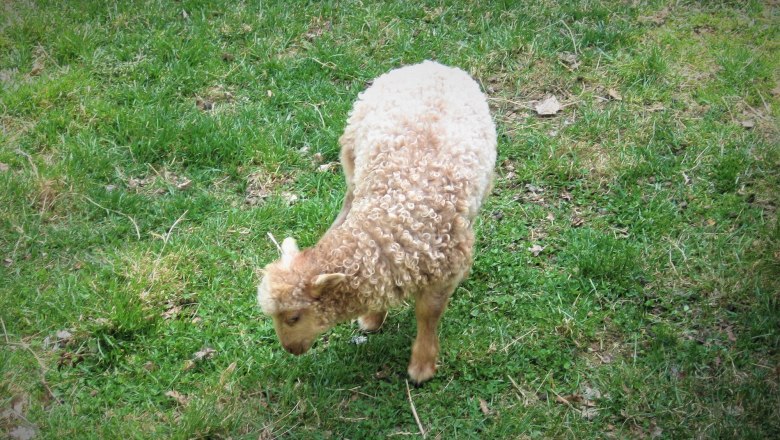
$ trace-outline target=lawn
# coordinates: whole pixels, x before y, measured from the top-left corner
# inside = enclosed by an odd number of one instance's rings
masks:
[[[780,434],[780,166],[780,7],[775,1],[561,1],[227,2],[206,1],[10,1],[0,6],[0,434],[13,438],[439,438],[777,438]],[[411,308],[392,311],[382,332],[363,338],[355,323],[345,323],[323,336],[308,354],[296,358],[284,352],[256,303],[257,269],[279,256],[268,232],[312,246],[336,216],[346,187],[338,161],[338,140],[353,100],[380,73],[428,58],[463,68],[479,81],[489,98],[500,139],[495,188],[478,219],[474,269],[457,291],[441,325],[442,350],[437,377],[420,387],[407,388],[406,369],[415,327]],[[554,95],[563,107],[555,115],[538,116],[536,105]]]

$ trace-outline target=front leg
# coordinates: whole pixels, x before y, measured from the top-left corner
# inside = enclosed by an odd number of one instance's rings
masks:
[[[439,343],[437,331],[438,322],[446,308],[449,298],[455,288],[454,286],[444,290],[423,292],[416,298],[415,307],[415,313],[417,321],[417,335],[413,347],[408,373],[412,381],[418,385],[432,378],[436,369],[436,362],[439,350]]]
[[[376,312],[370,312],[363,315],[359,317],[358,321],[360,329],[365,332],[375,332],[379,330],[385,320],[387,315],[387,310]]]

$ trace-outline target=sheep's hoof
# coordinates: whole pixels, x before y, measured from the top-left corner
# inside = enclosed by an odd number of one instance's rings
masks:
[[[419,385],[429,380],[434,376],[435,372],[435,363],[428,363],[428,364],[412,362],[408,369],[408,373],[410,378],[415,385]]]
[[[381,327],[387,315],[386,310],[381,312],[376,312],[368,313],[358,318],[359,327],[362,331],[367,332],[374,332],[378,331]]]

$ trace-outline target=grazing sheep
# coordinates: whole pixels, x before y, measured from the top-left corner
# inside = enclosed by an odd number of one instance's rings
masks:
[[[472,223],[491,186],[496,155],[496,134],[487,103],[476,82],[461,70],[427,61],[398,69],[379,77],[356,101],[341,139],[341,160],[346,177],[347,191],[342,210],[333,224],[315,246],[301,251],[292,237],[283,240],[281,260],[267,265],[258,292],[258,301],[264,312],[272,316],[278,337],[286,350],[298,356],[307,351],[317,336],[338,323],[359,317],[360,329],[375,332],[382,324],[389,308],[414,297],[418,330],[408,370],[410,378],[418,385],[434,376],[439,347],[437,325],[452,293],[471,268],[474,238]]]

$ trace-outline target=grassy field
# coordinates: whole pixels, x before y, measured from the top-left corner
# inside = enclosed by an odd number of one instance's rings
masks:
[[[775,438],[780,435],[780,236],[780,148],[778,142],[780,107],[780,8],[776,2],[483,1],[405,2],[243,2],[230,6],[207,0],[102,2],[82,1],[9,1],[0,6],[0,374],[0,434],[13,438],[404,438],[422,435],[412,413],[412,401],[427,438]],[[278,256],[267,234],[296,236],[303,247],[315,243],[338,212],[345,187],[339,166],[337,141],[354,98],[377,74],[428,58],[470,71],[488,93],[500,136],[496,186],[478,222],[476,260],[472,275],[457,291],[443,321],[440,368],[434,380],[407,393],[406,368],[415,327],[411,309],[392,311],[383,331],[361,340],[356,324],[344,324],[325,335],[307,355],[297,358],[284,352],[255,302],[256,269]],[[556,116],[540,117],[534,105],[553,94],[564,106]]]

